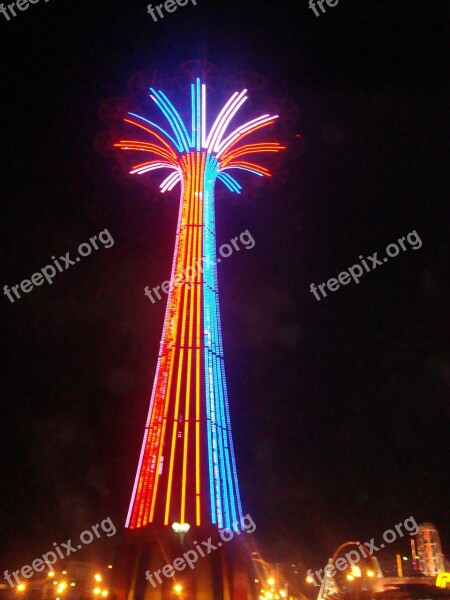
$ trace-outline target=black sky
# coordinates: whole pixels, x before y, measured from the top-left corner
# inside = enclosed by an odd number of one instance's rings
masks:
[[[303,0],[282,2],[197,0],[154,24],[143,1],[41,1],[8,23],[0,14],[2,151],[1,173],[3,285],[16,285],[47,264],[52,254],[64,254],[107,227],[116,245],[98,252],[13,305],[2,295],[3,361],[0,555],[7,568],[23,557],[42,555],[53,541],[61,541],[108,516],[122,524],[130,494],[156,361],[165,304],[152,305],[143,295],[144,285],[157,285],[169,277],[176,222],[177,197],[161,198],[153,188],[117,176],[115,159],[99,150],[98,140],[106,126],[100,107],[113,98],[130,96],[129,80],[138,73],[158,71],[171,78],[185,61],[203,59],[215,65],[225,82],[241,71],[251,80],[265,79],[264,99],[280,107],[280,131],[289,145],[275,179],[237,200],[224,193],[218,203],[218,236],[222,244],[248,228],[257,242],[254,250],[235,253],[220,268],[224,337],[237,457],[245,506],[257,524],[260,542],[275,558],[298,557],[307,565],[320,566],[337,544],[353,537],[370,539],[409,516],[436,523],[449,556],[448,394],[450,378],[445,284],[448,237],[444,144],[445,34],[448,24],[448,2],[342,0],[318,19]],[[406,252],[318,303],[309,291],[310,283],[322,283],[357,262],[416,229],[423,248]]]

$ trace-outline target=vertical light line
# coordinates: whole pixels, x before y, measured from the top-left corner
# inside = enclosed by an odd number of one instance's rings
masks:
[[[160,477],[159,470],[164,444],[168,413],[173,377],[173,369],[175,361],[176,347],[176,340],[178,335],[180,314],[181,288],[174,282],[181,281],[182,273],[182,257],[184,256],[186,245],[186,233],[185,232],[180,242],[180,247],[177,259],[176,269],[172,274],[172,278],[171,282],[174,287],[171,293],[173,296],[173,304],[171,314],[171,318],[174,320],[171,341],[171,347],[168,380],[166,394],[166,401],[162,429],[161,441],[159,446],[159,450],[157,464],[157,475],[153,490],[149,521],[153,522]],[[184,178],[182,178],[182,185],[180,202],[182,206],[182,216],[180,220],[178,236],[182,233],[180,228],[184,226],[184,233],[186,230],[185,226],[188,216],[189,205],[184,200],[185,187],[184,182]]]
[[[207,172],[206,177],[212,180],[205,189],[203,205],[203,250],[202,254],[203,278],[202,288],[203,294],[203,312],[204,316],[203,331],[203,341],[204,345],[203,349],[204,367],[205,374],[204,381],[206,401],[206,417],[208,460],[208,472],[211,520],[213,524],[217,523],[217,498],[215,486],[216,482],[214,462],[214,438],[212,428],[211,397],[210,372],[210,359],[211,331],[210,316],[208,311],[209,295],[210,291],[208,286],[210,267],[209,261],[210,259],[208,247],[210,242],[209,223],[210,198],[212,194],[215,164],[214,160],[208,153],[207,158]]]
[[[195,116],[195,88],[194,84],[191,84],[191,118],[192,136],[191,147],[194,148],[195,144],[196,134],[195,125],[196,121]]]
[[[222,514],[222,518],[225,517],[225,528],[231,529],[230,510],[230,494],[233,490],[229,490],[230,481],[227,469],[227,457],[226,428],[224,416],[224,406],[220,364],[221,357],[223,353],[221,346],[220,331],[220,321],[218,321],[218,312],[217,308],[218,298],[217,266],[216,257],[216,242],[215,213],[214,206],[212,206],[211,213],[211,230],[212,234],[211,255],[212,259],[211,272],[212,304],[211,308],[212,336],[214,346],[212,359],[213,367],[214,386],[215,416],[216,427],[218,428],[218,459],[219,477],[223,493]]]
[[[217,341],[215,310],[215,279],[214,264],[216,252],[215,239],[214,201],[212,189],[205,201],[204,207],[205,221],[205,247],[204,251],[205,257],[204,310],[208,335],[205,335],[205,342],[208,346],[205,363],[207,370],[206,392],[208,401],[207,408],[210,412],[209,417],[212,438],[211,442],[212,450],[210,460],[213,464],[210,470],[210,485],[215,485],[215,493],[211,495],[215,502],[215,506],[212,510],[212,520],[216,523],[216,514],[219,527],[223,527],[223,511],[228,515],[228,506],[226,496],[226,478],[224,481],[223,443],[220,419],[220,403],[216,361]],[[216,164],[214,158],[214,168],[213,173],[215,176]],[[222,494],[224,494],[224,505],[222,501]]]
[[[204,174],[205,160],[206,156],[202,153],[201,157],[200,182],[201,193],[199,194],[198,215],[197,214],[198,231],[196,255],[196,290],[197,294],[196,299],[196,335],[195,352],[196,370],[195,393],[196,402],[195,421],[195,493],[196,524],[200,525],[200,426],[200,395],[199,397],[200,385],[201,366],[200,359],[200,325],[202,321],[201,302],[201,292],[202,294],[200,265],[203,233],[202,223],[203,219],[203,198],[205,191],[205,179]]]
[[[201,135],[202,139],[202,147],[205,148],[206,142],[206,87],[203,83],[201,87],[202,91],[202,123],[201,127],[202,133]]]
[[[195,450],[196,458],[196,522],[197,526],[201,526],[201,505],[200,458],[200,406],[201,400],[200,396],[201,372],[201,335],[202,313],[201,306],[203,282],[202,270],[199,264],[202,258],[203,238],[203,208],[204,196],[206,189],[206,182],[205,169],[206,153],[202,158],[201,185],[202,189],[202,193],[200,197],[198,218],[199,228],[197,255],[196,286],[197,292],[197,302],[196,315],[197,313],[196,332],[196,413],[195,417],[196,439],[196,446]]]
[[[165,518],[164,525],[168,524],[170,513],[170,506],[173,478],[174,463],[177,435],[177,430],[179,415],[180,391],[182,370],[184,354],[186,319],[187,291],[186,282],[183,282],[183,295],[182,329],[179,343],[181,347],[178,365],[177,384],[174,413],[171,451],[169,471],[166,503]],[[188,184],[186,192],[185,201],[189,203],[188,220],[186,224],[186,233],[188,241],[187,248],[187,253],[185,253],[185,274],[187,262],[189,256],[191,239],[189,228],[189,224],[191,212],[192,184],[192,177],[191,156],[187,153],[186,162],[187,180]]]
[[[198,240],[200,235],[199,226],[199,210],[202,194],[202,183],[200,175],[197,176],[196,195],[194,244],[192,264],[195,273],[194,277],[193,286],[194,294],[192,300],[191,308],[192,312],[190,326],[190,336],[192,341],[191,352],[191,361],[195,362],[197,344],[196,339],[196,335],[197,323],[200,316],[197,311],[197,299],[199,294],[197,266],[198,258]],[[194,367],[196,375],[195,381],[193,377],[190,385],[194,384],[195,411],[193,420],[194,448],[196,452],[196,382],[198,375],[196,361]],[[197,168],[199,166],[202,156],[198,151],[196,154]],[[196,478],[196,456],[193,463],[194,469],[194,475]],[[196,492],[194,495],[194,512],[197,513],[196,508]],[[200,135],[200,129],[197,132],[197,142]],[[200,99],[197,95],[197,101]],[[197,93],[199,92],[197,85]]]
[[[184,426],[183,464],[182,473],[182,483],[181,506],[180,522],[185,523],[186,497],[187,469],[188,461],[189,421],[191,386],[193,343],[193,323],[196,287],[190,282],[189,289],[189,328],[187,350],[187,366],[186,389],[185,419]],[[193,258],[196,246],[197,230],[197,218],[198,196],[199,183],[198,178],[198,163],[199,156],[195,152],[194,157],[196,168],[193,189],[193,195],[192,199],[193,205],[193,217],[190,224],[191,228],[192,246],[191,260],[188,267],[189,269],[194,262]]]
[[[201,149],[201,93],[200,80],[201,79],[197,78],[196,83],[196,125],[197,129],[196,130],[196,150],[199,152]]]
[[[213,410],[212,418],[214,425],[214,431],[216,470],[215,476],[216,480],[217,497],[216,499],[219,528],[224,526],[224,512],[226,504],[225,492],[222,482],[222,469],[221,465],[222,457],[222,450],[220,424],[220,416],[218,404],[219,399],[218,394],[217,377],[215,365],[215,359],[217,350],[216,345],[216,329],[215,316],[213,312],[215,301],[214,265],[216,260],[216,247],[215,214],[214,197],[211,193],[210,204],[209,224],[210,244],[210,268],[209,295],[210,297],[209,308],[211,327],[211,365],[210,369],[211,385],[211,399]]]
[[[209,377],[209,372],[210,356],[209,352],[210,346],[210,321],[207,307],[209,298],[207,283],[209,279],[209,267],[208,260],[209,260],[207,247],[209,242],[209,232],[208,228],[209,218],[208,214],[209,208],[209,187],[205,194],[203,209],[204,213],[204,232],[203,265],[204,270],[203,279],[204,335],[204,352],[205,374],[206,410],[208,453],[210,498],[212,523],[216,524],[215,495],[214,485],[215,481],[214,474],[213,449],[213,439],[211,415],[211,399]]]
[[[214,262],[212,266],[214,287],[213,292],[213,313],[212,318],[214,333],[214,354],[213,358],[215,383],[216,411],[215,413],[218,430],[219,450],[220,480],[222,485],[223,495],[223,506],[225,521],[225,528],[230,529],[229,500],[229,480],[227,476],[226,457],[227,459],[226,446],[226,437],[223,410],[223,396],[222,383],[220,375],[220,350],[217,316],[217,277],[215,273],[215,266]]]
[[[217,268],[216,262],[213,266],[215,279],[215,284],[216,294],[215,298],[216,302],[215,307],[216,312],[215,317],[217,340],[217,365],[218,371],[217,375],[220,397],[220,414],[222,430],[224,454],[224,471],[223,475],[228,488],[228,513],[229,525],[236,522],[236,512],[232,474],[230,462],[230,440],[231,432],[228,427],[228,423],[226,419],[226,399],[227,395],[225,375],[223,367],[223,345],[221,329],[220,309]]]
[[[224,359],[223,358],[221,366],[224,385],[225,411],[228,433],[229,445],[229,449],[231,460],[231,464],[233,476],[234,487],[237,504],[238,515],[242,522],[243,515],[240,494],[236,463],[235,455],[232,432],[227,388]],[[220,312],[220,305],[219,310]]]

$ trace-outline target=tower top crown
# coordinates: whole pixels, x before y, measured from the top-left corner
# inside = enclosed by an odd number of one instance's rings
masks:
[[[145,140],[122,140],[114,145],[120,149],[137,151],[152,154],[156,159],[133,165],[129,173],[141,175],[157,169],[168,169],[172,172],[160,183],[161,192],[171,191],[183,178],[183,173],[180,163],[182,156],[194,152],[206,152],[217,159],[217,178],[232,192],[240,194],[243,187],[229,174],[229,170],[243,170],[259,176],[270,176],[270,171],[262,165],[246,160],[247,156],[262,153],[276,153],[285,148],[279,142],[242,143],[249,136],[255,132],[274,123],[279,115],[264,114],[229,131],[231,122],[248,97],[246,88],[240,92],[234,92],[218,113],[212,124],[208,127],[206,105],[206,85],[198,78],[191,85],[191,114],[190,123],[186,124],[181,117],[179,112],[163,91],[150,88],[150,97],[157,105],[170,127],[169,132],[149,119],[132,112],[124,121],[145,133]]]

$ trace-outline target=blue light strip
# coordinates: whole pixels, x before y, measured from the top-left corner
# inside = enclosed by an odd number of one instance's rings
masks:
[[[217,524],[217,519],[221,512],[216,504],[216,500],[220,495],[220,490],[217,484],[216,470],[217,471],[215,456],[217,452],[217,445],[215,431],[215,426],[213,427],[212,419],[214,411],[211,405],[211,401],[214,401],[214,387],[211,380],[212,376],[212,369],[210,365],[211,339],[211,316],[209,312],[204,309],[204,353],[205,375],[206,399],[207,427],[207,435],[209,474],[211,518],[213,524]],[[203,256],[204,282],[210,281],[211,277],[211,263],[204,258],[210,256],[210,239],[207,234],[209,230],[207,226],[209,223],[210,197],[214,180],[214,177],[211,158],[208,154],[206,161],[205,175],[204,210],[204,245]],[[204,284],[203,289],[204,307],[209,306],[210,300],[210,287]],[[219,527],[223,526],[219,520]]]
[[[178,111],[173,104],[164,93],[160,90],[159,95],[162,101],[164,101],[170,110],[180,130],[181,134],[183,140],[186,145],[186,149],[190,148],[189,147],[189,136],[187,130],[183,121]]]
[[[186,131],[183,123],[181,129],[179,123],[181,119],[178,113],[173,105],[162,92],[158,92],[152,88],[150,89],[158,106],[168,120],[177,139],[180,145],[180,151],[184,151],[189,152],[189,137],[187,133],[184,136],[183,129]]]
[[[227,528],[231,530],[231,525],[236,522],[236,511],[235,502],[233,494],[233,485],[229,451],[229,432],[227,426],[225,415],[225,397],[226,383],[223,378],[223,347],[220,325],[219,296],[218,291],[215,294],[215,306],[216,316],[215,323],[216,349],[215,364],[217,371],[218,388],[220,396],[220,424],[222,436],[222,446],[224,457],[226,479],[224,485],[228,498],[228,504],[231,509],[231,516],[229,511],[227,511]],[[213,265],[216,287],[218,282],[217,273],[217,263],[214,261]]]
[[[211,434],[212,447],[211,456],[213,467],[209,474],[210,480],[210,488],[215,490],[212,506],[214,506],[212,515],[213,521],[218,523],[219,527],[224,527],[221,481],[221,458],[222,454],[218,434],[216,389],[217,387],[214,360],[215,341],[214,337],[214,320],[211,308],[214,301],[212,261],[215,254],[215,241],[211,228],[213,204],[212,188],[215,177],[215,169],[217,162],[209,155],[207,161],[208,168],[205,174],[205,190],[209,189],[204,198],[204,253],[203,257],[205,266],[204,275],[204,302],[205,336],[205,359],[207,379],[206,384],[206,392],[209,398],[209,412],[207,420]]]
[[[213,436],[215,464],[214,475],[216,494],[216,502],[217,520],[220,528],[228,528],[229,522],[228,494],[224,483],[226,482],[222,431],[220,399],[216,361],[217,345],[217,326],[214,311],[216,293],[214,289],[214,264],[216,253],[215,243],[213,194],[212,189],[206,201],[208,214],[208,219],[205,223],[205,233],[207,238],[205,259],[208,265],[208,276],[205,280],[205,289],[207,289],[207,301],[205,305],[205,313],[208,317],[210,335],[209,368],[211,403],[214,410],[211,415],[211,420]],[[214,158],[212,164],[216,164]]]
[[[239,523],[237,522],[237,515],[241,522],[242,521],[243,515],[238,482],[237,471],[234,448],[232,436],[231,423],[227,388],[225,372],[225,365],[223,357],[220,362],[222,375],[224,399],[226,427],[228,434],[228,443],[229,445],[228,460],[231,456],[231,468],[234,481],[238,512],[236,516],[236,506],[232,503],[233,521],[234,529],[237,530]],[[220,300],[218,295],[217,312],[220,326]],[[223,346],[221,333],[220,336],[220,341],[221,347]]]
[[[217,263],[213,187],[216,178],[226,174],[218,173],[217,160],[208,154],[206,163],[204,205],[204,248],[203,252],[204,270],[204,307],[205,381],[207,400],[206,406],[207,414],[207,432],[209,461],[210,493],[216,495],[211,500],[212,521],[222,527],[235,530],[239,527],[238,518],[242,516],[242,512],[232,437],[223,354],[223,345],[221,333],[218,291]],[[241,186],[230,177],[225,179],[224,184],[233,186],[233,192]]]
[[[220,172],[217,177],[220,181],[222,181],[231,192],[234,192],[240,194],[242,189],[242,186],[231,176],[227,173],[223,172]]]

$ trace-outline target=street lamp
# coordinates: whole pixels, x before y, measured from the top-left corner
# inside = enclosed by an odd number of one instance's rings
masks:
[[[353,565],[351,567],[351,573],[355,578],[357,577],[361,577],[361,571],[360,567]]]
[[[190,524],[186,523],[182,523],[174,522],[172,525],[172,530],[173,528],[174,532],[178,534],[183,533],[187,533],[190,529]]]
[[[190,524],[188,523],[183,523],[173,522],[172,527],[173,531],[180,536],[180,540],[183,545],[185,534],[189,532],[190,528]]]
[[[309,584],[309,585],[314,583],[314,577],[311,575],[307,575],[306,579],[306,583]],[[308,588],[308,598],[310,598],[310,592]],[[313,593],[312,591],[311,595],[312,597],[312,593]]]

